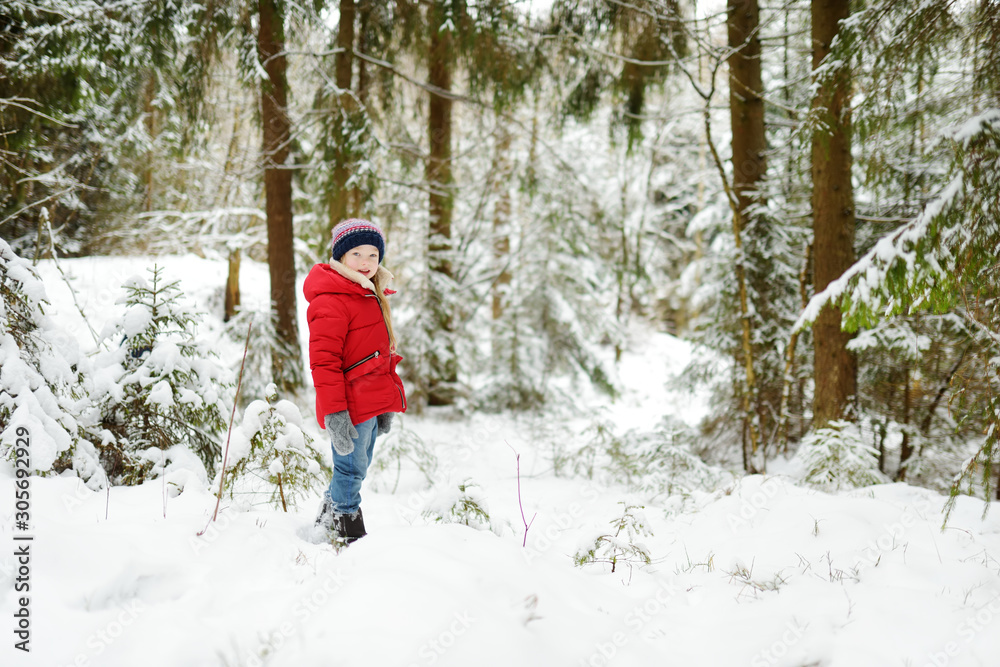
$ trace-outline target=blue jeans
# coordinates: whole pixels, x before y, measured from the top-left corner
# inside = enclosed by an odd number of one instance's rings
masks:
[[[360,489],[372,459],[373,449],[378,432],[376,416],[355,426],[358,435],[354,440],[354,451],[344,457],[333,450],[334,467],[332,479],[327,492],[332,502],[333,512],[340,514],[353,514],[359,510],[361,500]]]

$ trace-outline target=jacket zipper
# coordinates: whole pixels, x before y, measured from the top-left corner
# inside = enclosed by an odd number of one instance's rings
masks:
[[[373,354],[371,354],[359,361],[353,364],[342,372],[346,373],[350,371],[364,363],[368,361],[378,357],[380,353],[376,350]]]
[[[401,409],[405,408],[405,401],[402,390],[398,387],[396,387],[400,398],[400,403]],[[384,314],[382,314],[383,318],[383,322],[387,334],[387,338],[391,344],[391,339],[387,322],[385,320]],[[366,293],[365,297],[373,297],[378,300],[378,295],[374,293]],[[378,352],[377,350],[373,356],[378,356]],[[380,314],[381,312],[381,304],[379,304]],[[364,360],[358,363],[363,363]]]

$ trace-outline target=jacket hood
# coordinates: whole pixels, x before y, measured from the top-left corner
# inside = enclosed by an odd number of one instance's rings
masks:
[[[324,293],[364,294],[375,292],[374,284],[368,278],[337,261],[333,260],[328,264],[318,264],[313,267],[303,283],[303,291],[306,299],[310,302],[317,296]],[[377,274],[382,279],[384,284],[394,277],[385,267],[380,265],[377,270]],[[386,290],[387,294],[394,293],[390,290]]]

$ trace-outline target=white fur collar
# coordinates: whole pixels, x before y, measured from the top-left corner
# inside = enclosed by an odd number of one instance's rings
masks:
[[[331,260],[329,264],[333,269],[346,278],[375,293],[375,287],[372,281],[358,272],[335,260]],[[395,277],[383,266],[380,264],[375,275],[379,275],[384,279],[380,282],[386,284]]]

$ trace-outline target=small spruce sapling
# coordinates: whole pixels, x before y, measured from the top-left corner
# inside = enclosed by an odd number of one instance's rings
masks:
[[[269,503],[287,512],[289,504],[294,506],[332,475],[332,471],[314,445],[312,437],[304,431],[301,413],[293,402],[278,399],[276,385],[272,382],[266,389],[266,400],[254,400],[246,408],[240,428],[235,432],[231,463],[226,474],[230,497],[247,494],[252,497],[267,493]]]
[[[487,501],[480,486],[469,478],[457,485],[457,494],[452,486],[429,501],[423,513],[425,517],[441,523],[457,523],[479,529],[491,529],[491,522]]]
[[[878,470],[878,451],[864,441],[858,424],[842,420],[832,422],[826,427],[818,430],[805,437],[796,456],[804,470],[803,482],[828,491],[879,484],[889,480]]]
[[[573,457],[574,461],[574,469],[577,474],[584,476],[588,479],[593,479],[598,457],[606,453],[611,454],[616,451],[620,452],[622,448],[621,440],[616,436],[614,426],[610,420],[600,419],[594,419],[581,435],[587,438],[586,444],[577,451]]]
[[[611,573],[615,572],[617,564],[621,562],[628,564],[638,563],[647,565],[651,563],[651,555],[647,547],[637,540],[642,536],[652,536],[652,532],[648,529],[642,506],[619,502],[623,507],[622,515],[610,521],[611,531],[601,531],[596,537],[588,538],[578,549],[573,559],[577,566],[598,562],[611,564]]]
[[[645,493],[664,494],[683,502],[690,498],[695,491],[709,491],[719,488],[729,477],[724,471],[706,464],[692,450],[691,444],[698,438],[691,427],[670,416],[665,416],[654,431],[631,433],[628,438],[631,442],[630,455],[638,460],[638,465],[632,467],[639,472],[630,486]]]
[[[693,490],[709,490],[718,487],[726,478],[726,474],[705,464],[690,448],[696,437],[691,427],[676,419],[665,417],[654,431],[630,431],[619,434],[611,421],[595,419],[582,434],[587,440],[586,444],[578,449],[572,457],[577,474],[593,479],[596,474],[607,482],[624,484],[631,490],[688,498]]]
[[[113,483],[141,484],[161,459],[160,449],[169,451],[174,445],[184,445],[197,455],[209,475],[220,453],[219,435],[225,428],[223,398],[232,388],[230,374],[207,343],[196,339],[194,331],[200,315],[181,305],[178,281],[165,281],[160,267],[150,269],[151,283],[139,276],[127,280],[123,299],[125,309],[121,316],[106,325],[101,337],[105,347],[95,358],[96,374],[89,380],[88,390],[99,409],[101,434],[95,437],[103,466]]]

